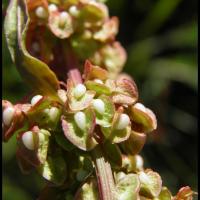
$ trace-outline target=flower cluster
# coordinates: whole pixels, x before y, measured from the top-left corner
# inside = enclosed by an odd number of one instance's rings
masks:
[[[99,199],[99,195],[96,179],[94,179],[94,166],[90,152],[98,146],[102,147],[104,153],[111,163],[114,172],[114,176],[116,184],[113,195],[118,199],[164,199],[162,198],[170,199],[173,197],[166,187],[162,187],[162,181],[159,174],[149,169],[144,170],[142,157],[138,154],[141,150],[146,140],[146,135],[150,132],[156,129],[157,123],[156,118],[153,112],[142,104],[138,102],[138,93],[135,81],[124,75],[119,76],[116,80],[110,79],[106,70],[87,61],[85,61],[84,72],[82,78],[78,70],[73,70],[69,72],[66,84],[62,83],[63,89],[58,89],[58,100],[53,100],[49,97],[40,95],[33,96],[29,103],[12,105],[9,101],[2,100],[3,112],[3,140],[7,141],[13,134],[17,135],[18,142],[17,155],[18,162],[22,172],[28,173],[34,168],[48,181],[55,185],[58,191],[62,189],[62,194],[66,196],[66,200],[71,194],[67,193],[75,182],[84,183],[76,193],[76,199],[84,199],[88,195],[94,200]],[[42,193],[41,196],[45,195],[52,188],[47,186]],[[187,188],[187,193],[193,194],[193,192]]]
[[[64,58],[66,57],[67,63],[65,67],[70,68],[69,64],[73,63],[74,67],[80,66],[79,63],[82,65],[85,59],[89,59],[95,64],[104,67],[110,72],[110,76],[116,76],[121,71],[126,59],[126,53],[125,51],[118,41],[115,41],[115,37],[118,32],[119,22],[117,17],[113,17],[109,18],[108,8],[101,1],[87,0],[52,1],[50,0],[27,0],[27,7],[30,19],[30,23],[28,29],[26,42],[28,50],[33,56],[38,58],[53,68],[58,68],[63,66],[65,62]]]

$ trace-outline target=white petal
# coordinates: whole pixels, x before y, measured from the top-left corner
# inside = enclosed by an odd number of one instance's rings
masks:
[[[9,126],[11,124],[15,111],[16,110],[12,107],[8,107],[4,109],[3,114],[3,121],[6,126]]]
[[[33,107],[43,96],[39,95],[38,95],[34,96],[31,100],[31,103]]]
[[[34,150],[35,148],[33,132],[32,131],[29,131],[25,132],[22,136],[22,141],[26,148],[30,150]]]
[[[123,114],[120,115],[117,126],[116,127],[117,130],[121,130],[125,128],[129,125],[130,121],[130,119],[128,115],[123,113]]]
[[[95,99],[94,101],[93,99],[93,104],[94,108],[99,114],[103,114],[105,111],[105,103],[100,99]]]
[[[45,9],[41,6],[40,6],[36,8],[35,13],[38,18],[46,19],[45,18],[47,17],[47,13]]]
[[[147,175],[143,172],[139,172],[139,178],[142,184],[143,183],[148,184],[150,180],[149,179]]]
[[[50,4],[48,7],[49,12],[53,12],[58,10],[57,6],[54,4]]]
[[[142,169],[143,167],[143,160],[141,156],[137,155],[135,156],[136,160],[136,166],[138,169]]]
[[[74,92],[75,99],[76,97],[77,99],[81,97],[85,94],[86,90],[86,88],[83,84],[79,84],[75,87]]]
[[[135,108],[144,112],[146,112],[146,109],[144,105],[140,103],[136,103],[134,106],[134,108]]]
[[[74,116],[75,121],[78,127],[82,130],[84,130],[86,126],[86,118],[85,113],[81,112],[77,112]]]

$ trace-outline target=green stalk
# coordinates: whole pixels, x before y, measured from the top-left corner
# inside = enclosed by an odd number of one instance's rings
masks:
[[[102,151],[100,146],[98,145],[93,151],[93,157],[95,165],[95,169],[98,183],[99,192],[100,196],[100,200],[116,200],[116,196],[115,198],[116,193],[114,180],[112,172],[110,163],[108,161],[105,157]]]

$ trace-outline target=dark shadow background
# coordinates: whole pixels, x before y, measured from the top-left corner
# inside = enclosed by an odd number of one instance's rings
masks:
[[[109,7],[111,16],[115,15],[119,17],[120,21],[120,30],[117,38],[127,50],[128,54],[128,60],[123,71],[129,73],[135,80],[139,89],[140,101],[155,112],[158,120],[158,129],[152,134],[148,136],[148,140],[141,154],[144,156],[145,164],[145,168],[151,168],[161,174],[163,181],[163,185],[167,185],[174,195],[179,188],[185,185],[190,185],[192,189],[197,191],[197,84],[197,0],[108,0],[107,4]],[[28,200],[35,199],[43,184],[41,178],[35,174],[25,176],[21,174],[17,165],[15,155],[15,138],[12,138],[7,144],[3,144],[3,200],[13,200],[13,194],[15,200]],[[11,61],[5,42],[4,34],[2,37],[3,42],[2,47],[3,61],[2,65],[3,87],[3,99],[8,99],[13,103],[19,100],[28,92],[28,88],[23,83]],[[4,11],[8,2],[4,0],[2,6]]]

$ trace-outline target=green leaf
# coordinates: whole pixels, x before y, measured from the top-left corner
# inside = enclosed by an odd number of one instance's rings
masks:
[[[67,167],[65,161],[60,153],[61,152],[56,152],[52,155],[49,155],[47,159],[44,164],[38,167],[38,172],[47,180],[57,185],[61,185],[65,181],[67,173]]]
[[[129,174],[117,180],[116,188],[117,190],[117,200],[137,200],[139,196],[140,182],[138,176],[139,175],[133,174]]]
[[[53,98],[58,99],[56,91],[59,88],[58,81],[55,75],[49,68],[46,64],[39,60],[31,56],[27,51],[25,42],[27,37],[26,33],[28,28],[29,23],[29,19],[26,12],[26,5],[22,2],[19,3],[15,0],[11,0],[9,6],[5,20],[4,26],[5,30],[7,43],[13,60],[16,64],[18,70],[21,76],[27,84],[29,84],[33,90],[42,94],[51,96]]]
[[[56,132],[55,135],[56,142],[61,146],[64,150],[69,151],[73,150],[75,147],[74,145],[67,140],[63,133],[64,132]]]
[[[155,200],[158,199],[159,200],[171,200],[172,199],[172,195],[170,191],[169,191],[167,187],[162,187],[162,189],[158,197],[159,198],[155,198]]]
[[[96,83],[98,82],[88,80],[88,81],[85,82],[86,87],[90,90],[94,90],[95,91],[97,95],[105,94],[106,95],[110,95],[111,93],[110,89],[105,85],[100,83]]]
[[[159,193],[160,194],[162,187],[162,180],[159,174],[151,170],[146,170],[146,172],[142,171],[138,173],[141,184],[141,189],[140,193],[144,196],[149,198],[158,197]]]
[[[93,132],[95,125],[95,116],[94,111],[90,108],[86,108],[88,109],[84,110],[84,113],[86,117],[86,126],[84,130],[81,130],[77,125],[74,119],[74,115],[62,116],[62,128],[65,135],[68,140],[73,144],[79,148],[86,151],[89,150],[93,149],[96,145],[97,143],[93,137]]]
[[[116,144],[112,144],[108,141],[107,141],[103,144],[103,148],[102,148],[106,156],[108,157],[109,161],[115,165],[120,166],[121,168],[122,162],[122,155],[120,149]]]
[[[75,200],[89,200],[87,199],[94,200],[99,200],[98,188],[97,183],[95,180],[96,179],[92,179],[88,180],[86,183],[85,182],[82,186],[77,192],[75,196]]]

